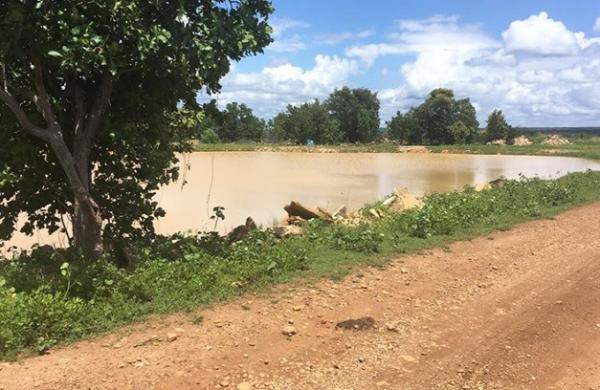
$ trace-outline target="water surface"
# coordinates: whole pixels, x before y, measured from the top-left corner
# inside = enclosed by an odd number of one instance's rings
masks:
[[[382,199],[396,187],[402,187],[417,195],[458,189],[466,185],[487,182],[500,177],[517,178],[519,174],[549,178],[587,169],[600,170],[600,163],[585,159],[544,156],[459,155],[441,154],[333,153],[329,154],[277,152],[201,152],[186,156],[192,168],[183,175],[188,184],[182,187],[180,182],[162,188],[157,195],[158,202],[167,212],[167,216],[157,223],[157,230],[163,234],[184,230],[211,230],[214,222],[209,219],[214,206],[224,206],[226,219],[220,222],[218,230],[224,232],[242,223],[248,215],[264,226],[269,226],[285,217],[283,206],[293,199],[309,206],[318,206],[332,210],[341,205],[354,209],[366,203]],[[20,245],[29,245],[33,242],[56,243],[58,239],[40,233],[32,238],[17,237],[10,243]]]

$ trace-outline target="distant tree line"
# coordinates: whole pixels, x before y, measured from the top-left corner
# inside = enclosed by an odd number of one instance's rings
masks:
[[[343,142],[373,142],[382,134],[379,130],[379,112],[380,104],[376,94],[365,88],[352,89],[345,87],[335,91],[323,102],[317,100],[299,105],[288,105],[285,111],[280,113],[271,120],[267,122],[255,116],[252,110],[244,104],[228,103],[223,111],[219,109],[214,100],[203,105],[204,118],[199,125],[198,137],[204,143],[253,141],[288,142],[298,144],[305,144],[310,140],[318,144],[331,144]]]
[[[423,103],[403,113],[399,111],[386,124],[385,129],[380,129],[380,120],[379,115],[380,103],[376,93],[364,88],[353,89],[345,87],[331,93],[325,101],[316,100],[298,105],[288,105],[286,109],[267,122],[255,116],[251,109],[244,104],[228,103],[223,111],[219,109],[214,100],[203,106],[204,118],[200,126],[199,139],[205,143],[253,141],[284,142],[302,144],[312,141],[317,144],[356,143],[369,143],[385,138],[404,144],[461,144],[498,141],[511,143],[515,136],[515,129],[507,123],[501,110],[495,110],[489,115],[486,128],[480,131],[475,108],[469,98],[456,99],[452,90],[441,88],[435,89],[429,93]]]

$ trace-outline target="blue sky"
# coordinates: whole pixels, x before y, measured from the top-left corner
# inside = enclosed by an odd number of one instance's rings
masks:
[[[381,118],[387,121],[397,110],[404,111],[420,102],[432,88],[451,87],[457,96],[472,98],[482,122],[493,108],[502,108],[512,124],[530,126],[600,126],[600,1],[441,1],[358,1],[275,0],[274,5],[276,10],[271,20],[275,41],[260,55],[242,60],[223,81],[223,88],[217,99],[222,104],[232,101],[247,103],[259,116],[270,118],[289,104],[297,104],[317,98],[324,99],[333,90],[342,86],[367,87],[377,91],[381,101]]]

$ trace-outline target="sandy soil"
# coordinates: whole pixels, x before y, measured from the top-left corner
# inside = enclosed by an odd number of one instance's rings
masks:
[[[449,249],[402,257],[383,269],[362,269],[338,284],[328,280],[309,287],[282,286],[268,296],[250,296],[197,313],[174,315],[145,322],[90,341],[77,343],[42,356],[0,365],[0,389],[203,389],[208,388],[257,389],[600,389],[600,202],[567,212],[554,219],[522,224],[510,231],[451,245]],[[340,321],[370,317],[349,328],[335,327]],[[191,320],[202,314],[202,324]]]

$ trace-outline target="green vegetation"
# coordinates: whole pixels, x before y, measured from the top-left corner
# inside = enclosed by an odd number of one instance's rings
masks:
[[[289,105],[285,112],[280,113],[273,119],[270,139],[288,141],[300,144],[305,144],[310,140],[318,144],[335,144],[341,142],[344,135],[337,120],[331,116],[325,104],[321,104],[318,100],[297,106]]]
[[[269,0],[145,1],[121,0],[91,1],[66,0],[62,1],[0,1],[0,140],[0,171],[10,174],[12,178],[0,191],[0,240],[11,238],[19,213],[26,212],[29,218],[21,231],[31,234],[35,228],[46,228],[51,232],[64,228],[62,216],[73,224],[73,245],[92,258],[99,256],[109,244],[153,234],[153,221],[164,214],[154,199],[157,188],[178,178],[177,152],[188,151],[194,128],[201,116],[197,111],[196,93],[202,89],[212,93],[220,90],[220,79],[230,71],[230,62],[262,51],[272,40],[268,19],[273,10]]]
[[[499,140],[509,144],[512,143],[515,137],[515,132],[513,128],[508,125],[501,110],[495,110],[488,116],[486,129],[485,134],[485,142],[491,142]]]
[[[589,135],[562,135],[571,143],[562,145],[546,145],[542,143],[547,135],[537,134],[526,134],[527,138],[531,141],[531,145],[517,146],[518,145],[477,144],[427,145],[426,150],[436,153],[475,154],[481,154],[494,155],[498,154],[515,155],[538,155],[561,156],[587,158],[600,160],[600,137]],[[240,151],[277,151],[318,152],[324,149],[320,147],[304,147],[278,143],[218,143],[214,144],[198,144],[194,145],[194,151],[205,152]],[[396,142],[381,142],[358,144],[343,143],[325,146],[324,150],[344,153],[396,153],[403,150],[401,145]]]
[[[73,250],[56,251],[43,247],[0,264],[0,357],[11,358],[22,352],[36,350],[41,353],[56,344],[89,336],[144,317],[149,314],[192,309],[302,275],[306,277],[342,277],[356,264],[382,265],[394,255],[447,244],[454,240],[476,236],[526,220],[547,217],[574,206],[600,198],[600,172],[576,173],[554,181],[534,179],[507,182],[504,186],[480,192],[468,187],[462,191],[429,195],[422,208],[395,213],[376,205],[384,214],[383,218],[373,219],[358,226],[329,225],[319,221],[306,223],[304,235],[278,239],[269,231],[256,231],[242,241],[230,245],[216,234],[157,236],[150,240],[136,240],[130,250],[127,268],[119,268],[107,256],[105,261],[92,261],[80,258]],[[190,321],[199,322],[197,315],[191,314]]]
[[[215,130],[223,142],[259,142],[263,141],[304,145],[311,141],[316,144],[337,145],[341,143],[362,144],[381,142],[386,138],[403,144],[420,145],[463,144],[501,140],[511,143],[515,135],[514,129],[507,124],[501,111],[496,110],[489,116],[488,127],[480,132],[475,109],[468,98],[455,99],[453,90],[439,88],[431,91],[424,102],[405,113],[398,112],[388,123],[385,129],[379,129],[379,113],[380,103],[376,93],[364,88],[352,89],[346,87],[336,90],[322,103],[318,100],[297,105],[288,105],[285,111],[280,113],[267,123],[255,117],[250,109],[243,104],[230,103],[223,112],[218,109],[214,100],[203,106],[202,111],[205,115],[205,119],[197,123],[198,133],[207,128]]]
[[[600,160],[600,137],[587,135],[583,135],[563,136],[571,143],[562,145],[546,145],[542,143],[546,135],[536,134],[528,134],[527,137],[532,142],[531,145],[518,146],[516,145],[492,145],[478,144],[456,145],[445,145],[429,146],[426,148],[433,152],[442,152],[462,154],[483,154],[492,155],[496,154],[509,155],[545,155],[586,158],[591,159]]]
[[[388,123],[388,136],[402,143],[417,144],[429,144],[436,145],[441,144],[470,143],[476,139],[479,124],[476,118],[476,111],[469,99],[455,100],[453,90],[440,88],[431,91],[424,102],[417,107],[413,107],[405,114],[398,112]]]
[[[201,133],[200,140],[203,144],[216,144],[220,142],[220,139],[218,134],[211,128],[207,128]]]
[[[346,87],[333,91],[324,103],[317,100],[298,105],[288,105],[285,111],[280,113],[267,123],[254,115],[251,109],[244,104],[230,103],[222,111],[218,108],[215,99],[196,110],[197,114],[204,116],[196,122],[193,132],[202,143],[216,143],[202,141],[204,133],[209,129],[214,131],[222,142],[249,143],[265,141],[302,145],[312,142],[318,144],[337,144],[342,142],[357,143],[366,143],[381,139],[383,134],[379,130],[379,112],[380,104],[376,94],[365,88],[352,89]],[[208,141],[213,141],[215,137],[210,137]]]
[[[344,153],[392,153],[397,152],[399,147],[398,143],[388,142],[360,143],[355,144],[343,143],[313,147],[286,143],[273,143],[267,142],[263,143],[253,142],[242,142],[238,143],[227,143],[207,144],[199,143],[195,144],[193,150],[197,152],[220,152],[229,151],[233,152],[248,151],[303,152],[334,151]]]
[[[343,134],[342,141],[353,143],[364,143],[371,142],[379,138],[379,113],[380,103],[377,97],[377,94],[365,88],[352,89],[345,87],[331,93],[329,97],[325,103],[331,115],[340,125],[341,130]]]
[[[342,142],[357,143],[369,143],[382,137],[379,131],[379,110],[380,104],[376,94],[365,88],[352,89],[345,87],[331,93],[325,102],[321,103],[317,100],[297,106],[289,105],[286,110],[275,117],[270,124],[267,133],[267,139],[278,142],[286,142],[296,144],[305,144],[310,140],[318,144],[337,144]]]
[[[254,115],[252,110],[244,104],[232,103],[227,104],[224,111],[219,110],[214,100],[204,105],[201,111],[205,114],[205,118],[196,123],[197,131],[203,135],[207,130],[211,130],[216,133],[219,139],[225,142],[254,141],[260,141],[264,138],[266,125],[264,120],[260,119]]]

